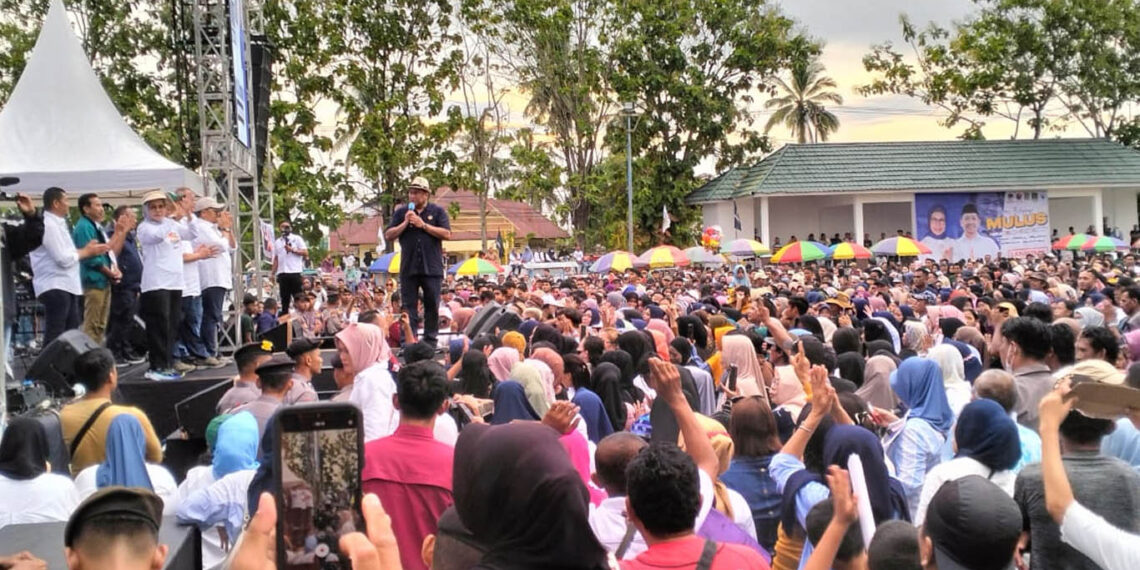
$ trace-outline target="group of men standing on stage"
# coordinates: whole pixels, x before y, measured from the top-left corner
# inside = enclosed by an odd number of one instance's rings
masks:
[[[209,197],[198,198],[189,188],[180,188],[174,196],[155,190],[142,197],[142,222],[129,204],[115,208],[109,225],[102,200],[96,194],[82,194],[78,201],[80,215],[73,226],[68,224],[69,196],[65,190],[52,187],[43,192],[43,241],[30,252],[34,293],[44,308],[44,347],[68,330],[80,328],[93,340],[108,347],[119,364],[142,362],[130,337],[135,316],[141,316],[146,326],[147,379],[170,380],[198,367],[220,367],[217,339],[225,299],[232,287],[231,253],[236,246],[228,208]]]

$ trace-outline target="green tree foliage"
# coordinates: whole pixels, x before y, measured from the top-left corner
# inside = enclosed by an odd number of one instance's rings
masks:
[[[878,76],[859,90],[865,95],[890,93],[908,95],[945,111],[940,123],[951,129],[964,124],[963,138],[980,138],[987,119],[993,117],[1016,122],[1015,138],[1024,124],[1036,139],[1051,128],[1061,129],[1076,122],[1092,137],[1110,137],[1128,118],[1128,105],[1140,99],[1140,13],[1132,0],[975,0],[979,10],[972,18],[949,29],[932,24],[921,30],[904,17],[900,23],[910,53],[905,55],[888,42],[877,46],[864,57],[864,67]]]
[[[110,98],[132,127],[155,149],[172,160],[194,167],[199,163],[198,132],[196,119],[191,120],[192,109],[184,108],[178,89],[185,87],[175,78],[181,39],[174,37],[169,24],[176,15],[170,12],[171,3],[154,0],[127,2],[119,0],[64,0],[70,19],[94,68]],[[0,106],[5,102],[23,70],[49,6],[48,0],[0,0]]]
[[[559,199],[558,192],[562,175],[562,169],[551,156],[553,143],[544,140],[531,129],[525,128],[517,131],[511,139],[508,184],[496,197],[504,199],[525,202],[538,211],[552,212],[555,220],[562,224],[566,221],[570,212],[566,202]]]
[[[338,9],[343,12],[332,64],[324,72],[331,74],[337,87],[331,95],[341,110],[338,117],[338,142],[347,148],[348,164],[362,174],[376,193],[369,202],[379,205],[387,220],[394,198],[403,192],[411,177],[426,172],[436,179],[454,158],[454,153],[442,152],[458,128],[461,117],[456,107],[443,116],[445,96],[458,87],[459,71],[463,55],[452,32],[451,16],[454,6],[447,0],[337,0]]]
[[[765,102],[765,107],[774,111],[765,125],[765,134],[775,126],[782,125],[790,131],[800,144],[811,142],[826,142],[829,136],[839,129],[839,119],[825,107],[829,103],[841,105],[843,101],[841,95],[833,91],[837,86],[834,80],[824,75],[824,66],[816,60],[802,60],[792,64],[788,82],[780,78],[776,79],[781,95]]]
[[[771,148],[749,105],[774,90],[770,78],[796,60],[817,51],[812,42],[793,31],[793,22],[770,4],[748,0],[626,0],[612,5],[618,21],[626,23],[614,30],[612,54],[614,65],[610,81],[619,99],[637,102],[639,115],[633,134],[634,180],[634,226],[659,232],[663,224],[663,205],[674,219],[669,235],[651,239],[649,235],[640,234],[637,245],[647,246],[666,238],[683,245],[694,241],[700,212],[683,204],[684,197],[699,185],[693,171],[701,161],[715,158],[718,170],[753,160]],[[624,153],[624,129],[614,124],[606,138],[612,155]],[[606,184],[601,202],[617,203],[625,194],[623,185]],[[597,219],[604,228],[624,209],[609,208]]]

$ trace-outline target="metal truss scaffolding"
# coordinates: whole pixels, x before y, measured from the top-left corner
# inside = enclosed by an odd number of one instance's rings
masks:
[[[217,191],[216,199],[228,207],[234,221],[233,230],[238,247],[232,256],[233,287],[230,307],[226,309],[225,324],[219,334],[219,350],[228,351],[239,345],[242,334],[240,327],[241,301],[247,291],[264,297],[262,273],[265,259],[260,223],[263,214],[268,213],[268,219],[272,224],[272,205],[270,196],[262,196],[256,173],[253,133],[251,128],[249,148],[241,143],[235,135],[233,73],[230,36],[230,8],[242,9],[247,2],[231,0],[184,0],[192,19],[199,125],[202,148],[202,173],[207,194],[212,186]],[[246,14],[238,15],[245,24],[241,28],[247,36],[237,43],[246,51],[242,61],[250,62],[249,36],[259,33],[262,24],[259,10],[252,6]],[[254,124],[254,107],[247,104],[248,124]],[[243,71],[246,85],[251,85],[251,69],[247,65]],[[251,34],[251,23],[258,28]]]

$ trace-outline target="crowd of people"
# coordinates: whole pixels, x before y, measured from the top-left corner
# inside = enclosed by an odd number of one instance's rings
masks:
[[[398,283],[360,280],[355,288],[302,275],[308,247],[282,223],[273,266],[282,299],[244,299],[241,329],[251,332],[232,357],[238,373],[205,432],[209,453],[179,483],[162,464],[163,449],[145,413],[112,401],[122,355],[109,340],[75,360],[75,373],[86,392],[60,412],[70,465],[50,466],[48,443],[36,420],[15,418],[0,440],[0,525],[66,520],[69,566],[105,566],[112,558],[161,564],[168,553],[157,537],[164,514],[201,529],[204,568],[273,567],[273,528],[279,512],[265,481],[275,453],[269,426],[282,408],[323,399],[349,403],[362,411],[364,530],[343,537],[339,548],[361,568],[728,568],[1019,569],[1140,567],[1140,409],[1128,406],[1140,393],[1140,268],[1134,256],[1041,257],[950,262],[895,260],[669,269],[620,273],[459,278],[443,275],[440,242],[448,236],[446,212],[431,205],[426,187],[413,182],[408,205],[394,215],[385,237],[400,240],[407,264]],[[218,357],[206,313],[220,307],[213,266],[233,245],[221,206],[207,197],[147,195],[145,220],[136,227],[126,213],[103,238],[96,196],[80,198],[85,220],[64,243],[66,194],[45,195],[44,244],[31,250],[42,269],[36,292],[52,301],[52,332],[79,325],[78,299],[83,296],[82,327],[94,334],[130,271],[128,244],[143,250],[138,300],[147,323],[152,372],[173,368],[187,316],[200,307],[199,347],[182,344],[192,358]],[[322,371],[321,340],[335,342],[334,393],[318,394],[312,379]],[[258,337],[288,321],[302,332],[285,346]],[[314,569],[331,563],[330,553],[299,545],[297,555]],[[23,552],[0,561],[5,568],[37,563]],[[504,310],[515,318],[480,321],[481,311]],[[188,265],[196,263],[197,289],[189,287]],[[65,268],[82,268],[77,290]]]

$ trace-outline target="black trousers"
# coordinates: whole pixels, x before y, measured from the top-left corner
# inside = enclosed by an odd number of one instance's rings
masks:
[[[412,330],[416,330],[420,324],[420,320],[418,312],[418,303],[422,300],[424,308],[423,326],[424,330],[421,340],[435,347],[437,341],[439,326],[439,308],[441,293],[442,276],[408,275],[400,274],[400,293],[403,309],[409,315],[410,323]]]
[[[82,314],[80,306],[80,296],[58,289],[54,289],[43,292],[37,299],[44,307],[44,317],[45,325],[43,343],[44,348],[67,330],[78,328],[82,321]]]
[[[168,370],[173,368],[172,351],[178,328],[182,320],[181,311],[182,291],[161,289],[142,293],[140,297],[140,312],[145,324],[148,341],[148,359],[151,370]]]
[[[281,303],[280,315],[288,314],[293,296],[303,290],[303,282],[301,273],[283,273],[276,276],[278,285]]]
[[[107,347],[118,357],[133,352],[130,341],[130,332],[133,328],[133,322],[138,310],[139,291],[118,288],[112,288],[112,296],[106,338]]]

